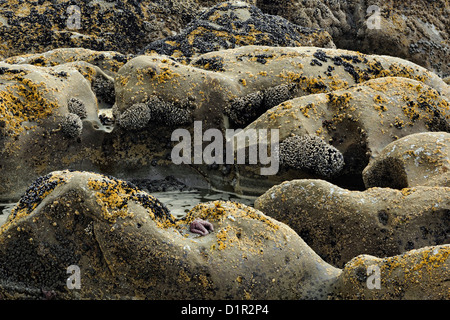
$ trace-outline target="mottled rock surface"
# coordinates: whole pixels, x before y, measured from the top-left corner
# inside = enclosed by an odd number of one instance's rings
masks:
[[[1,77],[0,92],[0,160],[0,169],[9,174],[2,174],[0,192],[2,199],[16,199],[36,177],[50,172],[45,168],[53,162],[64,162],[64,156],[74,156],[71,152],[81,138],[95,135],[92,133],[101,127],[98,117],[98,102],[89,82],[78,68],[64,64],[51,67],[39,67],[27,64],[9,64],[0,62]],[[84,110],[83,119],[69,111],[69,106],[74,98],[83,104]]]
[[[239,168],[239,188],[245,192],[256,194],[270,185],[297,178],[319,178],[328,180],[340,186],[352,189],[365,189],[364,183],[361,178],[361,174],[371,158],[375,158],[391,142],[414,133],[436,131],[450,132],[450,105],[447,98],[431,88],[418,81],[399,77],[386,77],[367,81],[346,89],[304,96],[289,100],[267,111],[256,120],[246,127],[246,129],[279,129],[280,150],[291,135],[300,136],[315,135],[338,150],[343,156],[344,165],[337,175],[329,176],[297,168],[281,163],[277,176],[257,177],[258,166],[243,166]],[[241,132],[237,136],[246,134]]]
[[[373,0],[353,1],[296,0],[200,1],[62,0],[0,1],[0,201],[17,202],[10,215],[0,223],[0,298],[18,299],[450,299],[449,274],[450,170],[450,113],[448,8],[444,0],[401,2]],[[253,207],[226,201],[202,203],[176,218],[163,203],[147,191],[184,190],[194,188],[212,188],[259,197]],[[211,128],[214,140],[225,147],[226,129],[248,129],[228,138],[239,140],[251,131],[271,129],[272,145],[259,144],[256,165],[255,153],[241,154],[252,146],[251,139],[230,153],[233,162],[222,163],[229,150],[215,149],[212,163],[210,140],[201,135]],[[190,134],[188,163],[175,162],[174,133]],[[260,149],[266,146],[277,159],[275,173],[262,174],[268,168]],[[69,288],[68,270],[79,267],[81,287]],[[368,269],[379,271],[375,289]],[[191,147],[196,139],[202,140],[202,150]]]
[[[325,299],[341,271],[329,265],[316,255],[292,229],[248,206],[231,202],[216,201],[195,206],[182,220],[175,220],[166,207],[155,198],[127,182],[93,173],[64,171],[52,173],[39,179],[32,184],[13,210],[8,220],[0,229],[0,293],[8,299],[27,298],[43,298],[45,292],[53,292],[54,298],[63,299],[238,299]],[[66,287],[67,268],[77,264],[81,273],[81,288],[72,290]],[[213,224],[213,231],[203,236],[190,231],[189,226],[194,219],[201,219]]]
[[[12,148],[3,148],[2,168],[11,174],[3,177],[1,198],[14,200],[37,177],[52,171],[68,168],[101,172],[119,177],[144,178],[150,173],[159,179],[182,172],[185,180],[192,180],[191,186],[211,182],[216,188],[261,194],[269,187],[286,179],[287,174],[300,178],[305,176],[283,170],[274,181],[255,180],[256,189],[248,185],[251,179],[244,181],[248,175],[259,168],[243,171],[246,175],[237,181],[233,163],[214,167],[198,165],[193,169],[188,165],[174,166],[170,158],[174,142],[170,139],[175,128],[187,128],[192,135],[194,121],[202,121],[202,130],[251,127],[280,128],[280,139],[292,134],[316,134],[335,147],[343,154],[346,165],[341,173],[360,173],[367,164],[368,151],[375,152],[394,140],[410,133],[433,130],[447,131],[447,106],[448,86],[439,77],[423,68],[398,58],[364,55],[351,51],[310,47],[287,48],[283,47],[247,46],[239,48],[208,53],[195,58],[187,65],[157,54],[134,57],[113,52],[103,52],[84,49],[62,49],[40,54],[10,58],[1,64],[0,77],[3,81],[2,142]],[[80,99],[87,111],[87,116],[82,119],[82,129],[78,124],[72,139],[57,128],[62,121],[55,116],[65,117],[72,98]],[[40,87],[28,88],[23,82],[32,74],[46,75],[36,80]],[[44,102],[44,98],[54,102],[42,115],[36,101]],[[142,116],[135,118],[129,108],[143,111]],[[38,126],[27,123],[38,118],[42,120]],[[356,83],[360,87],[348,88]],[[298,119],[292,119],[292,111]],[[22,134],[13,136],[13,131]]]
[[[273,187],[255,201],[255,208],[281,222],[285,223],[297,232],[308,245],[326,261],[331,264],[340,267],[358,255],[363,254],[373,255],[381,258],[400,254],[413,249],[449,243],[450,189],[445,187],[430,187],[420,186],[398,190],[387,188],[372,188],[362,192],[343,189],[323,180],[304,179],[289,181]]]

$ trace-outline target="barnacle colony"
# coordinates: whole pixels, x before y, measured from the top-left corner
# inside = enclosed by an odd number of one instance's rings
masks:
[[[162,123],[169,126],[183,125],[190,122],[191,115],[189,110],[178,107],[172,103],[160,100],[157,96],[151,96],[148,101],[134,104],[122,113],[117,115],[118,121],[118,125],[126,130],[137,130],[145,128],[150,123]]]
[[[334,175],[341,171],[344,165],[344,158],[340,151],[331,145],[328,144],[319,137],[314,135],[307,135],[303,136],[291,136],[284,140],[280,145],[280,163],[299,169],[306,169],[325,177],[329,177]]]
[[[277,151],[279,138],[278,129],[270,129],[270,137],[269,139],[267,129],[225,129],[225,140],[221,130],[213,128],[208,129],[202,134],[202,121],[194,121],[193,148],[191,141],[192,140],[191,133],[186,129],[181,128],[174,130],[171,136],[171,141],[180,141],[172,150],[171,157],[174,164],[191,164],[193,159],[193,164],[224,164],[224,148],[225,150],[225,164],[246,164],[246,149],[248,149],[249,164],[257,164],[259,159],[259,163],[263,165],[271,165],[267,167],[260,168],[260,175],[273,175],[278,172],[279,164],[278,155]],[[204,141],[213,141],[203,149],[202,149]],[[271,152],[269,157],[268,150],[269,144]],[[270,144],[267,142],[270,139]]]

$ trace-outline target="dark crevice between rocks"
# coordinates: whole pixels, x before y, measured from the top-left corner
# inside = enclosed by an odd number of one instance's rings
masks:
[[[391,188],[400,190],[408,187],[408,183],[407,176],[403,162],[399,159],[391,157],[388,157],[382,161],[376,162],[372,168],[370,174],[364,175],[364,183],[368,188],[372,187]]]

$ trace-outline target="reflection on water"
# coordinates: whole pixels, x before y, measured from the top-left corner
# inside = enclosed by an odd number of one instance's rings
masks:
[[[5,222],[11,211],[13,207],[14,207],[16,203],[0,203],[0,227]]]
[[[207,190],[194,190],[190,191],[151,192],[151,194],[167,206],[167,207],[175,217],[180,218],[186,215],[186,213],[196,205],[200,203],[218,200],[231,201],[238,202],[246,205],[253,206],[254,202],[254,199],[244,198],[238,196],[234,194]]]
[[[253,206],[254,202],[254,199],[240,197],[234,194],[209,190],[193,190],[189,191],[179,191],[157,192],[150,193],[165,205],[176,218],[181,218],[191,209],[196,205],[200,203],[218,200],[231,201],[238,202],[247,205]],[[0,225],[2,225],[6,220],[12,209],[16,203],[0,203]]]

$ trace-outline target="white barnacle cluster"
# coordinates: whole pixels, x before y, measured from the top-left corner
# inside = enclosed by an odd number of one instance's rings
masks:
[[[86,107],[82,101],[77,98],[72,97],[72,98],[69,99],[67,103],[69,113],[71,113],[77,115],[82,119],[86,118],[87,116],[87,114]]]
[[[256,91],[242,97],[238,97],[230,101],[229,105],[225,106],[225,113],[235,125],[246,126],[266,111],[275,106],[285,101],[292,99],[295,93],[296,85],[294,84],[283,84],[277,86],[271,87],[261,91]]]
[[[157,96],[152,96],[148,101],[134,104],[117,117],[117,122],[119,126],[127,130],[136,130],[145,128],[148,124],[150,122],[162,124],[169,126],[183,125],[191,121],[191,115],[189,110],[185,108],[180,108],[173,103],[161,100]]]
[[[282,142],[280,143],[279,150],[280,163],[295,169],[306,170],[318,175],[325,177],[330,177],[340,172],[344,166],[344,158],[340,151],[327,143],[319,137],[314,135],[305,135],[303,136],[292,136],[287,138]]]
[[[61,121],[61,129],[64,135],[69,138],[76,138],[80,136],[82,132],[83,126],[81,118],[77,114],[71,113],[67,113],[69,114],[64,115]]]
[[[150,111],[146,103],[138,103],[133,105],[122,113],[120,115],[117,120],[119,126],[127,130],[136,130],[144,128],[150,120]]]

